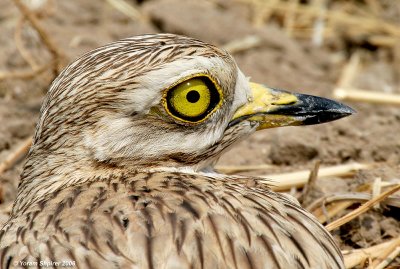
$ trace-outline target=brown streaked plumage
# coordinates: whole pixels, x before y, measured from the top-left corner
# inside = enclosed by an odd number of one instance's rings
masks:
[[[11,218],[0,231],[0,268],[39,267],[41,262],[70,262],[79,268],[146,268],[150,269],[229,268],[343,268],[341,253],[328,232],[307,212],[288,196],[272,192],[268,187],[258,184],[256,178],[233,177],[214,173],[210,167],[225,149],[258,129],[278,126],[320,123],[353,113],[350,108],[330,100],[273,90],[250,84],[238,68],[231,56],[224,51],[195,39],[167,34],[134,37],[110,44],[85,54],[66,68],[53,83],[43,105],[33,144],[25,165]],[[200,87],[207,86],[205,92],[187,86],[191,94],[180,98],[181,86],[200,76]],[[204,100],[207,105],[202,113],[187,117],[198,110],[195,106]],[[169,90],[176,90],[178,98],[170,99]],[[178,102],[187,102],[182,113]],[[220,103],[209,101],[209,94]],[[214,91],[214,86],[220,88],[220,92]]]

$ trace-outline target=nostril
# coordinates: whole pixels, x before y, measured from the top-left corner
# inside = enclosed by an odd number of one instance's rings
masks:
[[[292,102],[284,103],[276,102],[272,102],[271,105],[284,106],[288,105],[292,105],[296,104],[296,101],[290,101]]]

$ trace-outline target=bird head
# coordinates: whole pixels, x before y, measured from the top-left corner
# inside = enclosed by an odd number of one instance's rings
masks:
[[[250,82],[240,70],[232,58],[227,52],[209,44],[191,38],[167,34],[138,36],[115,42],[85,54],[67,67],[52,84],[44,103],[30,155],[31,159],[41,159],[42,163],[57,165],[63,169],[80,161],[90,167],[104,166],[108,167],[137,169],[168,167],[188,167],[197,171],[206,167],[228,147],[257,130],[282,126],[316,124],[333,120],[352,114],[353,110],[347,106],[328,99],[274,89]],[[42,161],[44,155],[48,160]]]

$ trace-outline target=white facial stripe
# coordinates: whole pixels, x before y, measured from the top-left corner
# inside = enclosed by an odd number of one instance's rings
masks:
[[[163,65],[161,69],[157,69],[149,72],[145,75],[138,78],[140,88],[133,89],[134,92],[126,91],[125,98],[127,98],[129,106],[126,111],[132,111],[132,108],[143,113],[147,113],[148,109],[159,104],[164,90],[168,88],[173,84],[181,80],[186,77],[201,73],[208,73],[215,74],[219,77],[227,77],[230,70],[225,70],[220,67],[227,65],[221,58],[209,58],[200,56],[196,56],[192,58],[186,58]]]

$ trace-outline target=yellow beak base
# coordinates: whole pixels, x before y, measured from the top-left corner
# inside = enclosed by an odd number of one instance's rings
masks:
[[[259,123],[257,130],[284,126],[305,125],[317,124],[334,120],[353,114],[355,111],[349,107],[338,102],[325,98],[314,96],[289,92],[281,90],[272,89],[256,83],[250,83],[250,87],[252,92],[252,100],[238,109],[235,113],[229,125],[231,126],[243,121],[250,121]]]

